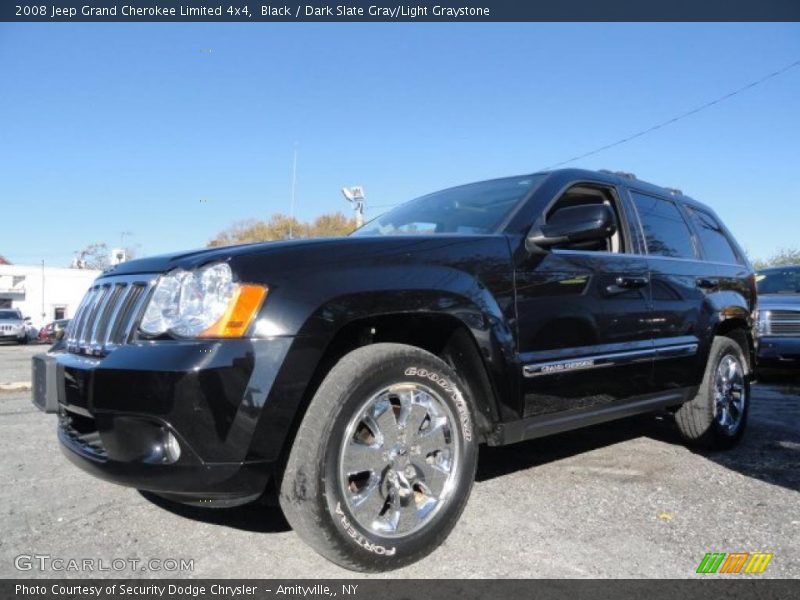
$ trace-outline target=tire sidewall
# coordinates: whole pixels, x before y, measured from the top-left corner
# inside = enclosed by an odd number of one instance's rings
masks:
[[[477,442],[473,416],[465,388],[446,365],[419,352],[418,356],[397,356],[376,366],[366,365],[364,376],[347,386],[341,396],[340,410],[334,417],[330,433],[326,441],[322,465],[320,495],[322,514],[327,516],[328,525],[349,546],[352,553],[370,562],[390,561],[398,565],[414,560],[434,549],[453,528],[465,505],[474,477],[477,460]],[[447,404],[455,419],[454,430],[459,437],[458,459],[461,467],[446,502],[423,528],[403,538],[382,537],[361,527],[350,511],[341,493],[339,477],[339,457],[349,422],[356,411],[361,409],[365,401],[389,386],[401,382],[422,384],[432,389]]]

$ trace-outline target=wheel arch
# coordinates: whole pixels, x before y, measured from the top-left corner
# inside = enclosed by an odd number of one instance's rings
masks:
[[[753,332],[751,323],[749,319],[739,315],[720,319],[714,330],[714,336],[722,336],[731,338],[738,342],[742,347],[747,363],[748,376],[752,376],[755,369],[755,356]]]
[[[468,386],[480,440],[484,441],[498,419],[499,411],[498,392],[490,377],[484,356],[474,335],[463,321],[453,315],[439,312],[424,312],[404,313],[378,313],[353,320],[341,326],[331,338],[315,367],[295,416],[296,426],[301,421],[307,407],[326,375],[341,358],[353,350],[370,344],[387,342],[404,344],[425,350],[445,360],[462,378],[462,383]],[[294,439],[293,435],[285,440],[283,452],[287,451]]]
[[[706,296],[705,307],[707,318],[706,324],[708,337],[704,344],[709,350],[715,336],[721,336],[733,338],[742,346],[747,362],[748,375],[752,375],[755,365],[755,360],[753,332],[753,310],[755,306],[755,298],[747,295],[743,290],[726,289],[721,291],[710,293]]]

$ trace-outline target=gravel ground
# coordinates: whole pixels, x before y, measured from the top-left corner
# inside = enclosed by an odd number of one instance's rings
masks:
[[[32,342],[26,345],[18,345],[14,343],[0,342],[0,384],[22,382],[24,381],[29,382],[31,378],[31,357],[35,354],[42,352],[46,352],[49,347],[49,344],[40,344]]]
[[[800,577],[800,383],[786,382],[755,386],[749,431],[741,445],[731,452],[705,455],[683,447],[668,417],[640,417],[508,447],[482,449],[478,479],[463,517],[446,543],[426,560],[386,576],[454,578],[551,577],[696,577],[695,569],[706,552],[767,551],[775,555],[763,577]],[[149,559],[182,558],[194,560],[193,572],[131,571],[93,573],[111,576],[277,577],[284,578],[331,577],[350,578],[354,575],[324,560],[304,545],[290,529],[277,508],[255,507],[221,510],[187,508],[148,498],[136,491],[98,481],[69,464],[57,447],[54,416],[39,413],[29,401],[29,392],[0,392],[0,433],[4,459],[0,465],[0,523],[0,577],[76,576],[81,574],[15,570],[17,555],[41,554],[68,559]],[[28,379],[30,355],[45,348],[1,347],[0,352],[0,381]]]

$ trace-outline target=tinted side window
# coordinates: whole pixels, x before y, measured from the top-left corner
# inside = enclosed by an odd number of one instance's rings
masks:
[[[739,262],[738,258],[724,231],[714,217],[703,211],[691,207],[687,207],[688,212],[699,237],[707,260],[718,262],[735,264]]]
[[[649,254],[671,257],[692,259],[696,258],[690,232],[687,225],[675,204],[670,201],[635,192],[631,192],[635,204],[645,233],[647,248]]]

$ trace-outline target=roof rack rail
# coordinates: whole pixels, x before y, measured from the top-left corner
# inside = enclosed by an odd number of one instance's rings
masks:
[[[637,180],[636,175],[632,173],[623,171],[614,171],[607,169],[600,169],[599,172],[607,174],[616,175],[623,178],[633,180]]]
[[[681,189],[675,188],[665,187],[664,189],[668,191],[671,195],[678,196],[682,196],[684,195]]]

